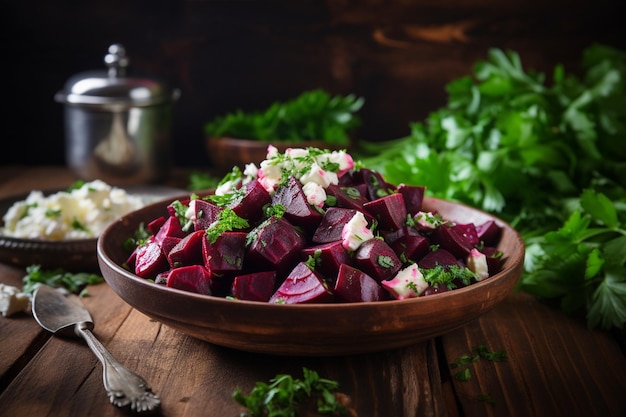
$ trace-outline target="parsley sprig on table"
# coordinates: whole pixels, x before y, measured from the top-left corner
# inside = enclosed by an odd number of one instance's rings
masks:
[[[42,269],[40,265],[31,265],[26,268],[26,274],[23,278],[23,293],[32,294],[38,284],[45,284],[57,288],[62,288],[81,296],[87,295],[84,291],[86,286],[98,284],[104,282],[103,277],[97,274],[82,272],[75,273],[66,271],[60,268],[51,270]]]
[[[581,76],[566,72],[562,65],[555,66],[550,84],[545,74],[524,69],[518,53],[496,49],[489,50],[488,60],[475,63],[473,74],[454,80],[446,86],[449,97],[447,105],[433,112],[422,122],[412,123],[409,136],[384,143],[364,144],[365,154],[360,156],[363,164],[381,172],[389,182],[426,185],[428,193],[436,197],[463,202],[496,214],[508,222],[520,232],[528,247],[520,288],[534,295],[558,300],[565,312],[584,311],[591,327],[622,328],[626,322],[626,261],[622,238],[626,217],[626,53],[603,45],[594,45],[584,50]]]
[[[268,382],[257,382],[250,394],[246,396],[239,388],[232,394],[236,402],[246,407],[247,412],[240,416],[244,417],[297,417],[302,410],[303,404],[317,394],[317,411],[322,414],[334,416],[347,416],[347,409],[338,400],[334,393],[338,387],[338,382],[323,378],[315,371],[303,367],[303,379],[299,379],[287,374],[278,374]]]

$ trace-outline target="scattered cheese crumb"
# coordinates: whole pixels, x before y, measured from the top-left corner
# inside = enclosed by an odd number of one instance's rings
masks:
[[[0,283],[0,313],[5,317],[9,317],[19,312],[30,312],[30,298],[28,294],[21,292],[21,290],[16,287]]]

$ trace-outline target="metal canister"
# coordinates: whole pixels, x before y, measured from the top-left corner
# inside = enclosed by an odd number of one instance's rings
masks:
[[[77,74],[69,79],[62,90],[55,95],[55,101],[65,104],[64,114],[66,163],[76,175],[86,181],[100,179],[114,185],[153,183],[163,182],[170,172],[170,139],[172,123],[172,105],[180,96],[180,90],[170,88],[158,79],[127,76],[129,61],[124,47],[119,44],[112,44],[104,58],[107,69],[102,71],[90,71]]]

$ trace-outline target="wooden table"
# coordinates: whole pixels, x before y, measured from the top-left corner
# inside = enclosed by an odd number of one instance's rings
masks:
[[[288,373],[300,378],[302,367],[316,370],[321,376],[337,380],[342,391],[350,396],[360,417],[447,416],[586,416],[626,416],[626,362],[623,333],[613,334],[587,329],[585,322],[569,317],[523,293],[515,293],[489,313],[462,328],[427,342],[392,351],[356,356],[325,358],[278,357],[236,351],[193,339],[152,320],[128,306],[105,284],[88,287],[91,296],[84,299],[96,322],[95,334],[119,361],[142,374],[162,400],[161,415],[171,417],[214,417],[238,416],[243,410],[231,397],[237,387],[248,393],[257,381],[267,382],[278,373]],[[7,318],[0,317],[0,417],[77,416],[121,416],[127,413],[110,405],[102,384],[102,367],[83,341],[55,337],[41,329],[28,313]],[[0,167],[0,198],[36,189],[64,188],[75,179],[61,167]],[[481,360],[470,366],[471,379],[457,382],[450,364],[480,344],[494,350],[504,349],[509,358],[501,362]],[[0,264],[0,282],[20,286],[25,269]],[[170,185],[185,187],[184,173]]]

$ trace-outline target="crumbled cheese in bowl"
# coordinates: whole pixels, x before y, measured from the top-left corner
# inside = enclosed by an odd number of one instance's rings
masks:
[[[61,240],[84,239],[97,238],[111,222],[130,212],[145,206],[142,198],[127,193],[124,189],[113,187],[101,180],[95,180],[83,184],[79,187],[66,191],[60,191],[46,196],[42,191],[32,191],[25,199],[14,203],[3,217],[4,227],[0,228],[0,234],[9,237],[26,239]]]

